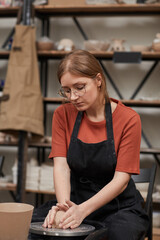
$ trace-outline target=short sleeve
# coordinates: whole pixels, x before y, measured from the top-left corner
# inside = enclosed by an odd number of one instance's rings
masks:
[[[51,152],[49,156],[49,158],[57,157],[66,157],[67,153],[66,133],[65,128],[65,115],[61,109],[61,111],[57,111],[57,109],[56,109],[53,115],[52,126],[52,147]]]
[[[117,154],[117,162],[116,171],[129,172],[127,173],[138,174],[140,173],[140,154],[141,134],[141,121],[139,115],[136,113],[126,124],[123,130],[122,135],[119,146]]]

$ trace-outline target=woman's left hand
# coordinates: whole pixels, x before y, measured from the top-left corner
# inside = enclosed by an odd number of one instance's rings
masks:
[[[85,217],[85,216],[81,207],[81,205],[77,205],[71,201],[69,200],[67,200],[66,203],[67,204],[69,208],[64,215],[59,226],[64,229],[70,228],[72,229],[78,227],[82,222]]]

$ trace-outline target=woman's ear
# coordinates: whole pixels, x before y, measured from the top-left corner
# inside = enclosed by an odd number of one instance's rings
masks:
[[[102,83],[102,77],[100,73],[99,72],[96,76],[96,79],[97,87],[101,87]]]

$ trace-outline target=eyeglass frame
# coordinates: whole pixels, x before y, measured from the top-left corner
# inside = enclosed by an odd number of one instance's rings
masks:
[[[86,92],[86,83],[81,90],[78,91],[80,91],[84,89],[84,91],[82,95],[80,93],[80,96],[78,92],[77,91],[79,90],[76,90],[70,89],[70,93],[69,91],[70,97],[67,97],[65,94],[64,92],[63,94],[64,90],[62,86],[57,93],[61,96],[67,99],[70,99],[71,97],[71,93],[75,93],[73,94],[78,97],[82,97]]]

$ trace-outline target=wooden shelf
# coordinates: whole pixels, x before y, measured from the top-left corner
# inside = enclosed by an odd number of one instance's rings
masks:
[[[56,60],[61,59],[69,52],[61,51],[51,50],[53,51],[38,51],[38,56],[39,60],[48,59],[54,59]],[[90,51],[97,59],[102,60],[113,60],[113,55],[114,53],[110,51],[106,52],[96,51]],[[145,61],[153,61],[160,60],[160,52],[142,52],[142,60]],[[0,59],[8,59],[9,57],[10,51],[0,50]]]
[[[124,100],[120,100],[121,102],[127,106],[134,107],[160,107],[160,100],[128,100],[122,99]],[[55,98],[47,98],[47,97],[42,100],[44,100],[44,104],[61,104],[66,102],[68,101],[64,99],[59,97]]]
[[[16,184],[10,183],[4,183],[0,182],[0,190],[7,190],[12,191],[16,191]]]
[[[55,191],[50,191],[40,190],[26,189],[26,192],[34,193],[43,194],[48,194],[55,195]]]
[[[160,4],[156,3],[158,4],[110,4],[92,5],[76,6],[78,7],[72,6],[61,6],[55,7],[50,5],[36,6],[35,7],[35,15],[38,17],[62,16],[66,16],[64,17],[71,16],[100,16],[125,15],[129,16],[131,15],[135,16],[140,15],[138,16],[149,15],[160,15]],[[19,7],[0,7],[0,17],[3,18],[7,18],[16,17],[18,12]]]
[[[55,103],[60,104],[67,102],[68,101],[63,98],[58,97],[56,98],[51,98],[45,97],[44,99],[43,97],[44,104],[57,104]]]
[[[62,51],[58,51],[54,50],[52,51],[38,51],[38,58],[41,59],[60,59],[64,57],[68,52]],[[108,51],[109,52],[95,51],[90,51],[97,59],[102,60],[113,60],[113,56],[114,52]],[[142,60],[147,61],[160,60],[160,52],[141,52]]]
[[[16,191],[16,187],[17,185],[13,183],[6,183],[0,182],[0,190],[9,191],[14,191],[14,192]],[[32,189],[27,189],[24,191],[32,193],[44,194],[48,194],[55,195],[55,191],[54,190],[52,191],[42,190],[34,189],[36,190]],[[158,200],[154,200],[153,198],[153,203],[158,204],[160,203],[160,201]]]
[[[160,4],[104,4],[98,5],[83,5],[75,7],[76,6],[57,6],[57,7],[49,5],[40,6],[36,6],[35,8],[35,12],[37,17],[43,17],[48,16],[46,17],[53,16],[66,16],[64,17],[71,16],[100,16],[125,15],[129,16],[131,15],[135,16],[140,15],[159,15],[160,13]]]
[[[9,53],[11,52],[1,49],[0,50],[0,60],[7,59],[9,58]]]
[[[33,147],[36,148],[34,147],[41,148],[51,148],[51,143],[44,143],[36,142],[38,143],[34,142],[36,143],[29,143],[29,147]]]
[[[17,12],[18,14],[19,7],[0,7],[0,18],[8,18],[17,17]]]
[[[125,106],[136,107],[160,107],[160,100],[127,100],[123,99],[125,100],[121,100],[123,104],[127,105]]]
[[[160,228],[153,228],[153,240],[160,240]]]
[[[3,190],[16,191],[16,184],[12,183],[1,183],[0,181],[0,190]],[[30,189],[26,189],[26,192],[36,193],[41,194],[51,194],[55,195],[55,191],[51,191],[39,190]]]
[[[46,143],[36,142],[32,142],[34,143],[29,143],[29,147],[34,148],[49,148],[50,150],[51,146],[51,143]],[[141,154],[160,154],[160,149],[156,148],[141,148],[140,151]],[[3,142],[5,143],[0,143],[0,148],[1,146],[4,147],[17,147],[17,144],[15,143],[7,143]]]
[[[142,154],[160,154],[160,149],[156,148],[141,148],[140,151]]]

